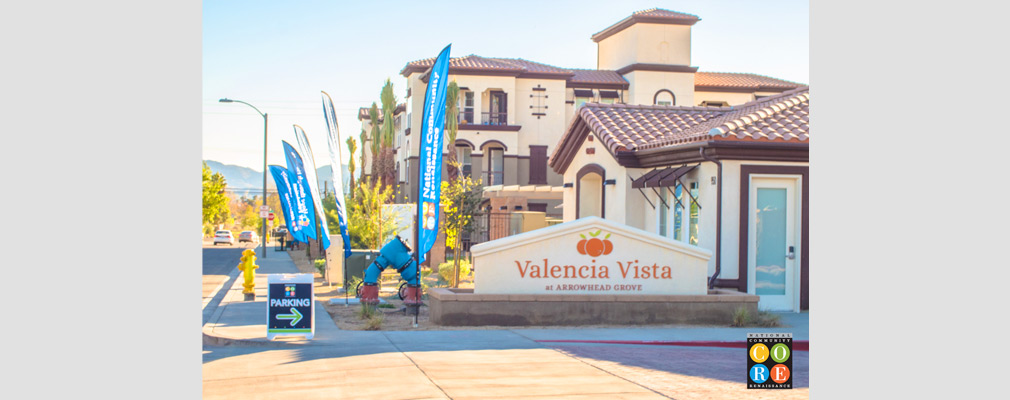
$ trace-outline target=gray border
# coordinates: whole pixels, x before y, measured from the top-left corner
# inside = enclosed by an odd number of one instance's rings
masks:
[[[1006,4],[976,1],[937,4],[871,1],[811,2],[811,126],[818,132],[811,146],[811,230],[811,330],[810,385],[819,398],[985,398],[1004,391],[1005,358],[1006,300],[998,285],[1009,278],[1006,259],[1008,211],[1005,171],[1007,136],[1002,123],[1008,90],[1006,53],[999,45],[1007,36]],[[953,72],[929,66],[939,64],[955,66]]]
[[[4,301],[19,314],[3,330],[6,390],[18,393],[8,398],[75,398],[100,393],[103,398],[199,398],[201,394],[201,254],[196,232],[200,224],[201,96],[201,3],[197,1],[140,3],[134,1],[65,2],[11,2],[0,16],[0,37],[5,37],[2,80],[3,140],[0,159],[4,168],[5,256]]]

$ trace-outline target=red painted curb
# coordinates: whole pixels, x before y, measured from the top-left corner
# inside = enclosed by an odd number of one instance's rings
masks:
[[[536,340],[540,343],[585,343],[608,344],[654,345],[673,346],[709,347],[732,348],[746,348],[746,341],[633,341],[611,340]],[[793,341],[793,350],[798,351],[809,351],[809,340],[802,340],[800,341]]]

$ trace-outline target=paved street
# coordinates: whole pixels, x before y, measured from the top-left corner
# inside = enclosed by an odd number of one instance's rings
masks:
[[[220,245],[214,246],[210,240],[205,240],[203,244],[202,257],[203,261],[202,270],[202,291],[204,310],[204,323],[209,318],[221,296],[217,296],[215,302],[215,294],[226,291],[221,289],[229,286],[233,282],[232,278],[237,276],[239,272],[236,267],[241,256],[242,251],[247,248],[253,248],[253,244],[245,243],[232,246],[226,245]]]

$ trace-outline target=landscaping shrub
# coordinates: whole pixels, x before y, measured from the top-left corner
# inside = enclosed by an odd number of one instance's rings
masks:
[[[759,311],[757,315],[754,318],[754,323],[759,326],[766,327],[776,327],[780,326],[780,322],[781,316],[767,311]]]
[[[378,313],[375,308],[375,307],[367,305],[362,304],[357,312],[357,316],[361,319],[370,319]]]
[[[376,313],[370,317],[366,323],[365,330],[381,330],[381,325],[384,319],[383,315],[380,313]]]
[[[754,326],[767,327],[777,327],[781,325],[781,316],[767,311],[759,311],[753,315],[745,308],[741,307],[734,311],[732,319],[731,326],[736,327]]]
[[[441,279],[446,282],[452,282],[454,275],[454,266],[452,261],[439,264],[438,269],[438,273]],[[471,273],[470,263],[466,260],[460,260],[460,280]]]
[[[357,287],[360,282],[362,282],[362,279],[356,276],[350,276],[347,281],[347,286],[345,289],[349,296],[357,297]]]
[[[749,321],[750,317],[749,312],[746,308],[740,307],[734,311],[731,326],[738,327],[742,327],[746,326]]]

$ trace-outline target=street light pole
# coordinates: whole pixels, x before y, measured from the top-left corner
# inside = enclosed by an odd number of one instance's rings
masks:
[[[267,167],[267,155],[268,115],[262,112],[250,104],[243,101],[225,98],[219,99],[219,102],[224,103],[230,103],[235,102],[244,104],[252,108],[264,118],[264,141],[263,174],[263,196],[262,203],[265,208],[267,205],[267,176],[268,172]],[[262,210],[261,212],[262,226],[263,226],[261,238],[262,259],[267,257],[266,243],[267,239],[267,217],[262,216]]]

